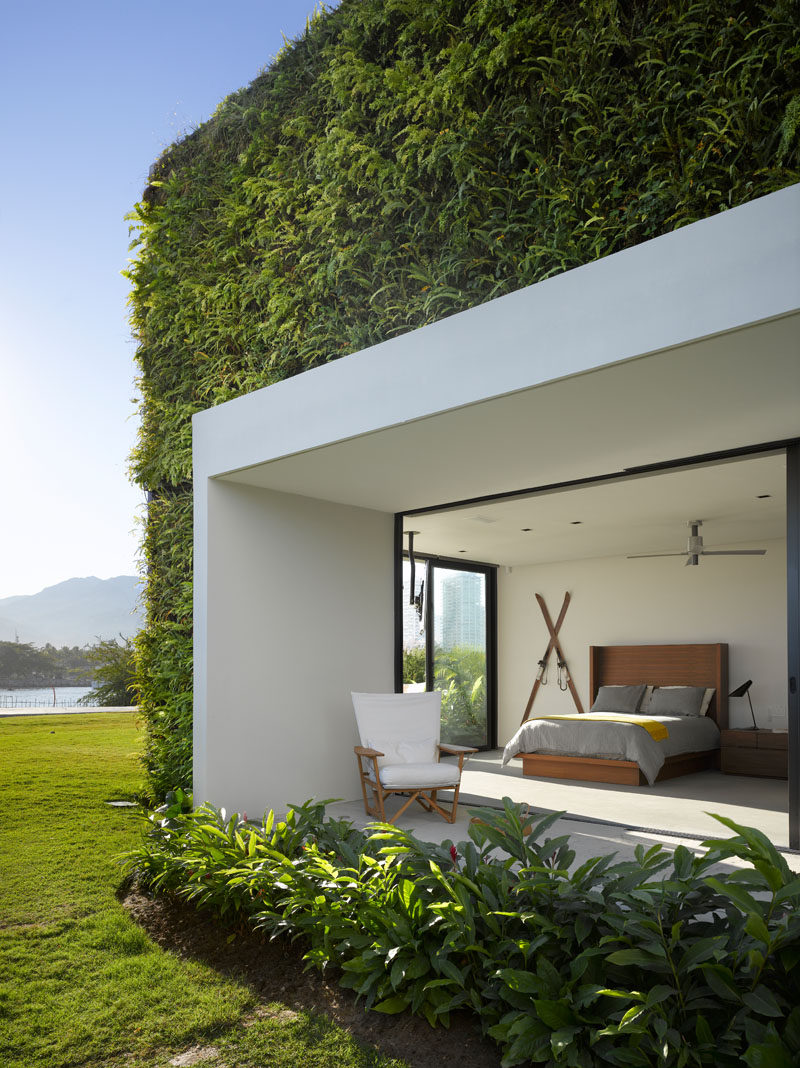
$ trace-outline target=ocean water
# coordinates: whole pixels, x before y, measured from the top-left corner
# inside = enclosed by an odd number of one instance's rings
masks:
[[[90,692],[91,687],[55,687],[55,697],[53,688],[31,689],[0,689],[0,708],[19,707],[75,707],[81,697]]]

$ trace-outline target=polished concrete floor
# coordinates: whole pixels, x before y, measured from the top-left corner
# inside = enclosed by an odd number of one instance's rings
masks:
[[[492,799],[505,795],[538,808],[566,812],[574,817],[596,819],[636,827],[701,835],[718,835],[724,828],[708,813],[714,813],[762,830],[777,846],[789,846],[788,785],[786,780],[727,775],[714,771],[698,773],[647,786],[631,787],[566,780],[525,778],[519,761],[514,760],[503,769],[500,751],[476,755],[469,760],[462,782],[462,791],[473,797]]]

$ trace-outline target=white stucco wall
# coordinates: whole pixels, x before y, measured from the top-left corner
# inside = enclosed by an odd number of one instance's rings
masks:
[[[786,554],[785,541],[764,541],[767,555],[761,558],[733,557],[702,560],[697,567],[686,567],[679,558],[628,560],[620,556],[500,570],[498,579],[499,699],[498,743],[504,745],[518,727],[549,637],[534,593],[542,594],[555,623],[566,590],[572,597],[559,637],[585,711],[589,706],[589,645],[727,642],[729,646],[729,682],[731,690],[749,678],[753,680],[751,695],[758,726],[785,727],[787,723]],[[554,714],[575,711],[570,693],[559,691],[556,681],[556,661],[554,653],[550,660],[549,682],[537,694],[533,712]],[[729,724],[734,727],[751,725],[747,698],[729,701]]]
[[[259,817],[268,806],[279,810],[308,798],[354,797],[359,793],[352,747],[357,741],[350,690],[393,691],[393,519],[389,515],[210,479],[208,483],[208,525],[205,538],[198,538],[199,610],[195,697],[195,798]]]

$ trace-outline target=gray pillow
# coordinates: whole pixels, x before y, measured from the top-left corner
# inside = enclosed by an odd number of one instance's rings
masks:
[[[631,714],[636,714],[646,688],[645,683],[635,685],[616,685],[599,687],[598,694],[589,712],[597,712]]]
[[[705,687],[659,687],[654,690],[649,704],[648,713],[654,715],[699,716],[705,692]]]

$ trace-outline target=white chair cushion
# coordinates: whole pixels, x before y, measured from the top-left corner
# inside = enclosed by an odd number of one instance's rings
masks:
[[[380,739],[373,737],[367,740],[366,746],[385,754],[378,758],[378,766],[382,768],[387,765],[413,764],[431,764],[435,762],[437,742],[433,736],[420,740],[395,740],[388,738]]]
[[[386,765],[380,769],[380,778],[384,788],[390,789],[407,788],[441,788],[458,785],[460,781],[459,768],[453,764],[443,763],[403,763],[394,765]]]

